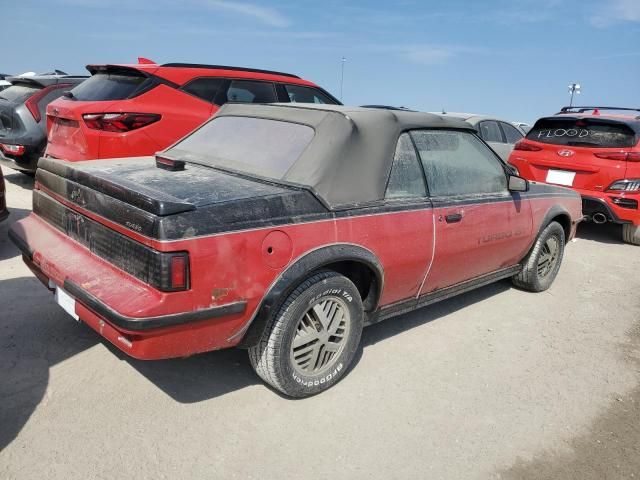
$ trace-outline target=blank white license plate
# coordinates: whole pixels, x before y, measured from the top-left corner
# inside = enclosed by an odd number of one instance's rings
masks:
[[[57,303],[61,307],[72,317],[77,321],[79,321],[79,317],[75,311],[76,300],[63,289],[56,285],[55,298]]]
[[[561,185],[572,186],[576,174],[575,172],[559,170],[549,170],[547,174],[546,181],[548,183],[558,184]]]

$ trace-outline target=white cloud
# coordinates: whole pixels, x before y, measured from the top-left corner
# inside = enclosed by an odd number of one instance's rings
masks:
[[[157,0],[132,2],[128,0],[57,0],[64,4],[86,8],[91,8],[141,10],[173,10],[187,7],[223,11],[256,20],[265,25],[272,27],[283,28],[291,25],[291,21],[274,8],[262,6],[255,3],[226,0],[186,0],[177,4],[172,0]]]
[[[593,26],[600,27],[604,27],[623,22],[640,22],[640,0],[609,0],[601,3],[603,4],[590,19]]]
[[[222,10],[242,15],[253,18],[269,26],[282,28],[287,27],[291,24],[290,20],[273,8],[265,7],[256,4],[222,0],[207,0],[202,2],[202,4],[211,8]]]
[[[404,48],[400,55],[413,63],[425,65],[431,65],[441,63],[453,57],[456,53],[453,49],[445,47],[419,46]]]
[[[474,53],[481,53],[481,49],[473,47],[469,47],[452,45],[404,45],[406,46],[390,47],[389,50],[394,51],[403,58],[413,63],[423,65],[430,65],[439,64],[451,59],[461,54]]]

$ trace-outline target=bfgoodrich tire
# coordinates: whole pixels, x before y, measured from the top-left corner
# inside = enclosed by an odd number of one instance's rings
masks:
[[[631,224],[624,224],[622,232],[623,234],[623,238],[624,242],[629,243],[635,245],[640,245],[640,226]]]
[[[271,386],[288,396],[300,398],[310,396],[328,389],[343,378],[351,365],[361,337],[364,316],[362,302],[357,288],[349,279],[333,271],[322,271],[307,279],[291,293],[265,330],[259,343],[249,349],[250,362],[258,375]]]
[[[551,222],[539,235],[533,247],[524,261],[523,269],[516,275],[512,279],[515,286],[533,292],[539,292],[547,290],[550,287],[558,273],[563,257],[565,242],[565,234],[564,230],[560,224],[556,222]]]

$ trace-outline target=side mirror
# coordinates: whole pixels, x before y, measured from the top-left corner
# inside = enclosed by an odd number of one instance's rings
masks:
[[[527,192],[529,189],[529,182],[525,179],[521,177],[513,175],[509,175],[508,184],[508,190],[512,192]]]

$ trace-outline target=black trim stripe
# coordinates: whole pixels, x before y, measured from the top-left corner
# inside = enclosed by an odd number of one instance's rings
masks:
[[[521,270],[522,266],[519,264],[489,273],[457,284],[424,294],[416,298],[414,297],[383,307],[371,316],[366,323],[368,325],[429,305],[490,284],[505,278],[508,278],[516,274]]]
[[[240,301],[205,309],[182,313],[151,317],[137,318],[122,315],[103,303],[95,297],[72,281],[67,279],[64,283],[64,289],[72,296],[86,307],[112,324],[124,329],[135,331],[139,331],[179,325],[241,313],[246,311],[247,301]]]

